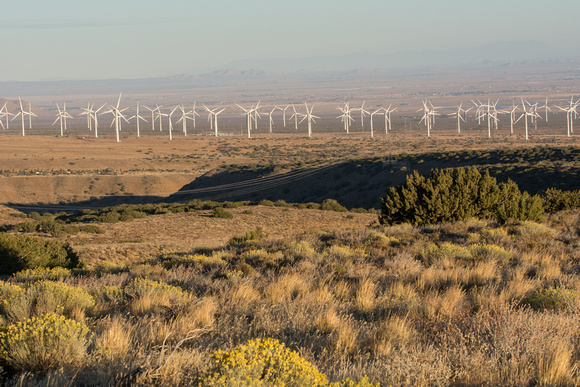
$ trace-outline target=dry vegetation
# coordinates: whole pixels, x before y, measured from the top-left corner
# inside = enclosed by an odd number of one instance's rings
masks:
[[[120,259],[103,249],[99,260],[89,261],[89,269],[57,272],[30,271],[7,278],[0,288],[4,321],[16,330],[18,324],[36,318],[31,324],[47,324],[36,317],[52,312],[81,323],[75,332],[88,328],[92,334],[53,337],[56,345],[75,354],[68,360],[55,357],[53,364],[44,359],[40,370],[32,355],[27,362],[5,362],[5,382],[25,386],[41,379],[45,383],[115,384],[196,385],[209,375],[213,350],[228,350],[253,339],[275,338],[313,364],[331,382],[368,376],[371,382],[387,385],[579,385],[580,279],[578,275],[580,211],[554,213],[541,222],[509,222],[503,225],[475,219],[422,227],[407,225],[377,226],[376,215],[341,213],[257,206],[246,213],[247,208],[232,209],[234,219],[205,218],[203,214],[156,215],[126,223],[98,224],[107,232],[99,235],[78,234],[67,238],[82,255],[86,246],[122,246],[122,227],[147,233],[149,240],[163,245],[171,238],[184,238],[204,226],[215,239],[201,249],[197,238],[163,251],[149,246],[148,260]],[[291,226],[287,216],[302,220],[308,227]],[[42,292],[49,288],[55,296],[63,295],[58,303]],[[265,236],[247,232],[262,224]],[[45,301],[31,309],[31,298]],[[161,230],[170,224],[176,225],[165,234]]]

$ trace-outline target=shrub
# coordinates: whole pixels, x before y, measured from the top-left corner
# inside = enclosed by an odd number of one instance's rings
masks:
[[[456,259],[468,260],[472,258],[471,253],[469,249],[452,243],[444,242],[439,245],[434,245],[436,244],[430,246],[422,252],[422,258],[426,265],[431,265],[444,259],[458,260]]]
[[[563,191],[555,189],[547,189],[544,195],[544,206],[546,212],[553,212],[565,210],[569,209],[580,208],[580,190],[570,191]]]
[[[448,221],[464,220],[472,217],[487,218],[494,218],[502,222],[512,219],[523,220],[539,220],[543,212],[543,202],[540,197],[522,193],[514,182],[510,180],[506,183],[499,183],[487,173],[483,176],[475,167],[465,168],[447,169],[441,170],[433,169],[428,177],[421,176],[417,171],[407,177],[405,184],[390,189],[386,197],[381,199],[381,213],[379,217],[380,224],[388,224],[409,222],[418,225],[433,224]]]
[[[342,212],[346,212],[349,210],[343,206],[339,204],[336,200],[332,199],[326,199],[322,202],[321,207],[322,210],[331,211]]]
[[[0,274],[12,274],[22,270],[43,267],[51,268],[56,267],[74,268],[79,265],[78,257],[70,247],[69,245],[57,240],[29,236],[6,234],[0,234]]]
[[[14,321],[24,320],[33,316],[37,316],[48,313],[52,313],[61,314],[70,317],[78,317],[79,313],[83,313],[94,306],[94,300],[92,296],[83,289],[75,287],[59,282],[44,280],[34,283],[20,292],[16,292],[10,297],[2,298],[0,302],[5,315],[10,319]]]
[[[44,372],[48,370],[62,368],[76,368],[82,363],[85,356],[89,338],[89,329],[83,324],[56,314],[48,314],[10,325],[0,331],[0,356],[3,362],[18,371]]]
[[[255,230],[247,232],[243,235],[239,236],[233,236],[228,242],[229,245],[236,245],[252,241],[258,240],[262,238],[264,234],[263,233],[262,228],[259,227],[255,229]]]
[[[511,258],[512,254],[501,247],[493,244],[477,244],[469,247],[470,252],[473,257],[478,260],[485,260],[496,259],[500,261],[506,261]]]
[[[189,254],[184,256],[170,259],[163,262],[163,266],[168,269],[178,266],[192,266],[208,270],[225,266],[227,263],[217,254],[210,256],[203,255],[199,254]]]
[[[202,381],[201,386],[222,386],[226,385],[247,386],[324,386],[328,384],[325,375],[318,372],[312,364],[300,357],[298,353],[290,350],[276,340],[268,338],[261,340],[251,340],[226,352],[219,350],[212,353],[212,362],[213,366],[207,373]]]
[[[560,310],[569,308],[574,302],[576,297],[576,293],[574,290],[557,287],[539,289],[534,292],[523,301],[523,303],[528,305],[535,310]]]
[[[71,272],[70,270],[65,268],[59,267],[53,268],[42,268],[28,269],[18,272],[14,274],[15,279],[19,282],[33,282],[42,280],[61,281],[66,278],[70,276]]]
[[[217,218],[229,219],[233,219],[234,217],[234,215],[230,212],[226,210],[222,207],[217,207],[212,210],[212,217]]]
[[[185,299],[186,295],[181,288],[167,284],[163,282],[159,282],[143,278],[135,278],[130,283],[125,286],[124,291],[125,295],[130,298],[130,306],[134,313],[145,313],[160,310],[171,307],[179,303]]]

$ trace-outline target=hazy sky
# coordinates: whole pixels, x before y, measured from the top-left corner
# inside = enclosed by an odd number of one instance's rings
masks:
[[[21,0],[3,2],[0,8],[0,38],[2,42],[0,61],[0,81],[21,80],[135,78],[210,71],[235,60],[336,55],[363,52],[385,54],[408,50],[441,49],[476,46],[499,41],[540,40],[557,47],[578,49],[580,45],[579,34],[580,0],[489,0],[485,1],[447,0],[290,0],[207,0],[103,0],[95,1],[73,0]]]

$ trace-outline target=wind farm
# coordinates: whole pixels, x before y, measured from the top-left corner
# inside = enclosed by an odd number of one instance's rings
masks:
[[[419,65],[373,66],[378,55],[348,54],[348,44],[364,50],[364,42],[379,40],[345,27],[356,14],[337,20],[324,33],[309,35],[323,13],[337,8],[321,1],[308,3],[293,21],[306,29],[287,39],[261,44],[251,31],[290,28],[278,18],[292,12],[294,2],[274,18],[248,18],[251,1],[215,12],[215,5],[180,3],[180,17],[139,20],[139,43],[123,32],[134,30],[120,18],[104,27],[86,20],[82,28],[52,20],[45,42],[65,31],[104,31],[103,35],[80,46],[95,48],[75,60],[133,66],[132,78],[25,81],[0,81],[0,358],[0,384],[28,386],[57,385],[297,385],[385,386],[580,385],[579,311],[580,138],[577,128],[580,102],[579,59],[502,61],[495,45],[473,54],[490,56],[489,61],[441,62],[433,46],[440,28],[422,34],[427,53],[407,52],[406,57],[423,57]],[[263,56],[263,65],[277,64],[276,49],[299,69],[289,71],[226,67],[203,72],[141,77],[139,70],[155,64],[170,73],[186,57],[194,65],[213,55]],[[199,25],[233,13],[245,27],[218,43],[219,22],[189,35],[187,45],[177,32],[185,25]],[[320,35],[330,36],[346,29],[353,37],[336,42],[342,56],[325,59],[330,47],[319,46]],[[389,36],[391,14],[382,14],[380,34]],[[408,33],[438,19],[408,22]],[[365,29],[374,29],[375,11],[365,13]],[[330,68],[311,70],[299,66],[313,62]],[[501,15],[483,7],[476,10],[501,19]],[[123,2],[105,10],[117,16]],[[16,55],[24,69],[34,63]]]

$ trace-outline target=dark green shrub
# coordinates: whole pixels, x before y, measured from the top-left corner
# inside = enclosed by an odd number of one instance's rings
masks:
[[[525,299],[524,298],[523,303],[528,305],[535,310],[558,310],[571,308],[575,305],[576,293],[574,290],[558,287],[551,287],[537,290]]]
[[[230,212],[221,207],[217,207],[212,210],[212,217],[217,218],[230,219],[234,218],[234,215]]]
[[[75,252],[71,249],[69,245],[58,240],[21,235],[5,234],[0,234],[0,274],[12,274],[22,270],[44,267],[50,268],[55,267],[76,268],[79,264],[79,259]]]
[[[466,168],[446,169],[442,170],[436,169],[432,170],[428,177],[422,176],[416,171],[411,175],[407,177],[405,184],[390,189],[386,197],[381,199],[381,213],[379,217],[380,224],[409,223],[419,225],[434,224],[447,221],[463,220],[474,217],[485,218],[493,218],[505,223],[506,219],[527,220],[539,220],[543,212],[543,203],[540,197],[522,193],[514,182],[510,180],[506,183],[499,183],[487,173],[483,175],[474,167]]]
[[[555,189],[547,189],[544,195],[544,206],[546,212],[553,212],[570,209],[580,208],[580,190],[570,191],[563,191]]]

